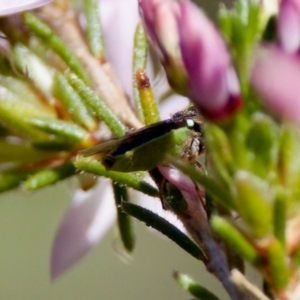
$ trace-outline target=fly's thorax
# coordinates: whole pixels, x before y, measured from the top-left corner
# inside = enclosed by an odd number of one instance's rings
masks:
[[[180,158],[186,161],[187,162],[193,163],[197,160],[200,155],[204,153],[204,144],[202,134],[198,132],[193,132],[192,136],[187,139],[184,144]]]

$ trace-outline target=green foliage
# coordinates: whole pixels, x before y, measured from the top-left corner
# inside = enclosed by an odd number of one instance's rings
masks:
[[[218,300],[219,298],[209,291],[204,287],[200,285],[187,275],[179,273],[180,272],[175,272],[174,274],[174,278],[183,289],[187,291],[197,299],[204,300]]]
[[[117,209],[118,221],[119,232],[125,249],[129,252],[132,252],[134,248],[135,239],[133,229],[132,218],[121,209],[122,202],[128,202],[128,194],[127,187],[124,185],[117,182],[113,182],[112,185]]]
[[[148,225],[165,235],[174,242],[191,255],[197,259],[204,260],[204,256],[202,252],[195,243],[177,228],[177,227],[170,223],[165,219],[150,211],[149,210],[134,204],[127,202],[122,202],[122,209],[128,214],[144,222]]]
[[[83,80],[87,82],[89,81],[89,77],[87,73],[78,59],[73,53],[71,49],[69,49],[62,39],[55,34],[49,27],[32,13],[24,13],[23,18],[24,23],[31,31],[31,32],[41,39],[47,46],[55,51],[55,53],[59,55],[65,62],[70,69],[79,77]]]
[[[300,179],[300,131],[292,125],[276,120],[267,110],[263,109],[259,97],[252,89],[249,83],[253,54],[257,45],[264,39],[275,40],[275,18],[266,18],[258,2],[238,0],[233,9],[220,8],[220,26],[239,76],[244,108],[221,123],[204,120],[203,133],[206,154],[203,164],[200,158],[185,157],[183,153],[192,143],[195,132],[187,125],[147,139],[137,135],[143,142],[121,153],[113,153],[114,147],[122,145],[122,139],[128,130],[113,110],[94,90],[88,69],[58,32],[54,32],[46,21],[41,19],[34,13],[24,13],[22,20],[27,29],[23,35],[21,29],[12,27],[9,34],[1,21],[0,29],[7,37],[8,47],[1,52],[0,81],[0,193],[21,186],[27,190],[35,190],[83,172],[111,179],[117,208],[120,235],[126,250],[131,253],[135,243],[131,217],[137,218],[164,234],[207,267],[223,284],[233,299],[239,289],[229,279],[230,270],[225,261],[224,244],[235,255],[256,267],[276,297],[285,293],[290,287],[299,266],[299,241],[289,246],[290,224],[299,219]],[[145,70],[147,58],[147,37],[140,24],[135,33],[132,74],[134,78],[133,86],[137,117],[148,125],[159,121],[159,113],[156,100]],[[95,0],[84,1],[87,28],[89,55],[98,60],[100,68],[106,59],[100,22]],[[150,211],[130,202],[128,187],[153,197],[159,197],[164,208],[176,214],[187,230],[188,234],[182,232],[172,224]],[[181,190],[158,172],[160,165],[172,165],[190,178],[194,189]],[[182,287],[198,299],[218,300],[216,296],[185,275],[176,273],[176,279]],[[86,159],[80,151],[93,146],[104,151]],[[143,177],[149,171],[157,187],[148,183]],[[115,161],[111,167],[105,166],[103,158],[109,156]],[[42,54],[31,45],[48,50]],[[105,143],[112,136],[120,139]],[[3,21],[11,24],[9,18]]]
[[[90,173],[100,176],[103,176],[111,179],[119,183],[127,186],[142,192],[150,196],[157,197],[158,193],[157,189],[152,186],[142,179],[142,176],[138,173],[127,174],[122,172],[111,171],[107,171],[103,165],[99,162],[93,159],[88,158],[78,157],[75,162],[76,167],[81,170]]]

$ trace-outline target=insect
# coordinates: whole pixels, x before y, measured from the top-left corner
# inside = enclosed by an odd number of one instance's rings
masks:
[[[113,139],[88,149],[82,151],[83,156],[99,155],[100,159],[107,170],[126,172],[143,171],[149,170],[163,164],[166,159],[169,155],[181,158],[190,162],[195,163],[200,154],[204,152],[202,125],[202,119],[199,113],[195,107],[191,107],[187,109],[176,113],[169,119],[147,126],[128,134],[122,138],[118,139]]]

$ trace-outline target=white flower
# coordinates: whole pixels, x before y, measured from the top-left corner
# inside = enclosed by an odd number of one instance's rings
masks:
[[[28,10],[37,8],[53,1],[54,0],[14,0],[16,1],[8,0],[1,0],[0,7],[0,16],[4,16],[22,12]]]

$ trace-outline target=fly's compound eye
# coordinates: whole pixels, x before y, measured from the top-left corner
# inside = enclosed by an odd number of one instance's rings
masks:
[[[186,119],[186,126],[191,129],[195,128],[194,127],[195,122],[191,119]]]
[[[198,123],[191,119],[187,119],[186,122],[186,126],[191,129],[195,131],[195,132],[199,132],[202,133],[202,128],[201,123]]]

